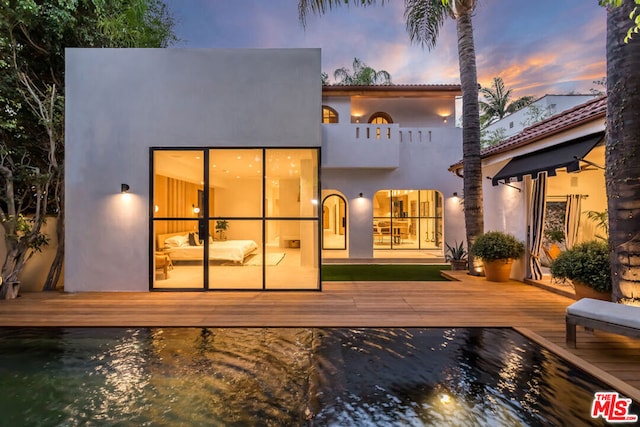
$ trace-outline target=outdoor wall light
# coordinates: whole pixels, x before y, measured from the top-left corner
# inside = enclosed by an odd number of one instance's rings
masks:
[[[359,194],[360,199],[361,198],[363,198],[363,194],[361,191]]]
[[[128,184],[124,183],[122,183],[121,186],[121,193],[128,193],[130,189],[130,186]]]
[[[193,211],[196,215],[197,214],[200,212],[200,208],[192,204]]]
[[[453,197],[457,197],[456,198],[458,197],[458,193],[457,192],[453,192]]]
[[[448,116],[443,116],[443,123],[446,124],[448,119]]]

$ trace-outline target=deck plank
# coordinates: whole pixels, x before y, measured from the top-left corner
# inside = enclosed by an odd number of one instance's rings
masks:
[[[531,332],[556,352],[565,353],[588,369],[615,377],[629,397],[640,402],[640,340],[597,331],[591,334],[578,327],[578,348],[570,349],[565,346],[565,309],[575,300],[522,282],[493,283],[461,273],[454,277],[460,281],[442,282],[324,282],[322,292],[208,292],[82,293],[45,292],[25,293],[16,300],[0,301],[0,327],[74,327],[395,327],[513,327]]]

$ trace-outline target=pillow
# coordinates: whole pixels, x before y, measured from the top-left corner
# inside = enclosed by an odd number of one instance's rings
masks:
[[[202,241],[199,238],[198,233],[192,232],[193,233],[189,233],[188,240],[189,238],[189,245],[192,246],[200,246],[202,245]]]
[[[177,236],[173,236],[169,238],[165,239],[165,247],[173,248],[178,247],[184,246],[188,246],[189,242],[188,235],[179,235]]]

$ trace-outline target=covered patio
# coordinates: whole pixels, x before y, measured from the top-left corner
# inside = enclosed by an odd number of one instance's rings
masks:
[[[460,272],[442,272],[454,281],[446,282],[324,282],[322,292],[216,292],[72,293],[50,292],[25,293],[19,299],[0,302],[0,327],[512,327],[552,351],[576,364],[636,401],[640,401],[640,340],[597,331],[593,335],[579,328],[577,350],[565,347],[565,309],[575,300],[522,282],[495,283]]]

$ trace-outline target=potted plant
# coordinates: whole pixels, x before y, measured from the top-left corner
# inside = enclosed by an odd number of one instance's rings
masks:
[[[471,251],[474,255],[482,260],[486,277],[488,281],[505,282],[509,280],[513,260],[518,258],[524,254],[524,243],[518,240],[512,235],[508,233],[496,231],[490,231],[478,237],[472,246]]]
[[[445,260],[449,262],[452,270],[467,270],[468,268],[467,252],[463,245],[463,241],[458,245],[456,240],[452,246],[445,242],[446,248]]]
[[[586,297],[611,301],[611,274],[608,245],[604,241],[594,240],[575,245],[574,247],[560,254],[551,264],[550,269],[553,277],[564,280],[570,280],[573,284],[577,299]]]
[[[229,224],[227,220],[217,220],[216,223],[215,228],[216,232],[218,235],[219,240],[226,240],[226,233],[225,233],[229,226]]]

